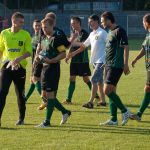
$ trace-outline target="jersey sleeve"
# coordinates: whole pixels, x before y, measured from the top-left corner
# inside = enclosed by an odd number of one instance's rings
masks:
[[[5,47],[3,39],[2,34],[0,34],[0,51],[3,52],[5,48]]]
[[[120,39],[120,44],[124,46],[127,45],[128,45],[128,40],[126,32],[124,29],[120,28],[117,34],[119,35],[117,35]]]
[[[62,42],[63,41],[65,47],[69,47],[71,43],[69,42],[65,33],[61,30],[57,28],[56,27],[55,32],[56,36],[60,36],[58,37],[62,38]]]
[[[54,40],[54,46],[58,51],[59,53],[67,51],[66,50],[65,44],[62,37],[55,37]]]
[[[65,47],[69,47],[71,43],[69,42],[66,35],[65,34],[64,32],[62,35],[63,42]]]
[[[89,35],[88,32],[87,33],[84,29],[82,33],[83,34],[82,39],[81,43],[82,42],[83,42],[87,39]]]
[[[31,38],[30,34],[27,34],[27,37],[25,43],[25,51],[30,53],[31,54],[32,53],[32,49]]]

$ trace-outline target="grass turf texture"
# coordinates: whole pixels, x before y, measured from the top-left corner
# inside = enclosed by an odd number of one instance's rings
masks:
[[[149,141],[150,135],[150,108],[146,109],[142,119],[143,121],[140,123],[130,120],[126,126],[110,127],[99,126],[99,123],[105,121],[109,118],[109,111],[108,104],[106,108],[100,108],[95,106],[95,108],[91,110],[86,109],[81,107],[82,104],[87,101],[90,95],[89,89],[84,83],[81,78],[77,78],[77,83],[75,92],[73,97],[73,101],[74,105],[70,106],[64,106],[73,111],[72,112],[72,115],[64,126],[59,126],[61,118],[61,113],[55,109],[51,121],[52,127],[44,129],[35,128],[34,126],[42,122],[45,116],[45,110],[38,112],[36,108],[40,105],[41,100],[36,90],[28,101],[27,106],[25,122],[26,125],[20,126],[16,126],[14,125],[18,118],[18,111],[16,102],[16,98],[13,83],[10,89],[9,94],[7,98],[7,102],[3,113],[2,122],[2,126],[0,129],[0,149],[5,150],[24,149],[22,150],[33,149],[66,150],[79,150],[77,149],[86,150],[127,150],[125,149],[132,150],[148,150],[150,145]],[[136,112],[142,99],[144,95],[143,88],[145,83],[146,77],[146,73],[144,63],[144,57],[136,65],[135,69],[130,68],[131,72],[129,76],[125,76],[123,75],[118,86],[118,93],[123,101],[129,108],[132,112]],[[66,97],[69,80],[69,65],[63,61],[61,64],[61,76],[59,89],[58,93],[58,97],[60,101],[64,101]],[[130,58],[129,63],[137,55],[138,51],[134,51],[140,48],[141,40],[130,40],[131,49],[130,54]],[[29,78],[31,74],[31,68],[29,62],[27,69],[27,74],[26,91],[29,86]],[[119,110],[119,123],[121,123],[121,115]],[[108,99],[105,100],[108,102]]]

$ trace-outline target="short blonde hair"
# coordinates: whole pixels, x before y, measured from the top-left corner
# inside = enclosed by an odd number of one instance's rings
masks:
[[[54,20],[50,18],[44,18],[41,22],[41,24],[44,24],[48,22],[49,25],[52,26],[54,25]]]

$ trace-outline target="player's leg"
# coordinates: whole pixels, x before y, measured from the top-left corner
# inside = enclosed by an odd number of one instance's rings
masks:
[[[123,125],[125,125],[128,121],[130,114],[129,110],[128,110],[122,102],[120,98],[116,93],[115,91],[116,87],[117,84],[121,76],[123,71],[122,69],[112,68],[109,67],[107,73],[104,86],[104,91],[105,95],[107,95],[108,96],[110,100],[112,100],[117,107],[118,108],[120,109],[123,115],[122,124]]]
[[[33,76],[33,81],[35,85],[36,90],[38,91],[39,95],[41,95],[41,84],[40,77]]]
[[[52,68],[51,75],[52,77],[53,75],[53,78],[49,78],[49,83],[51,83],[50,87],[51,87],[50,89],[54,91],[57,91],[58,89],[59,82],[60,76],[60,66],[61,65],[57,64],[56,63],[55,68]],[[62,113],[62,119],[60,123],[61,125],[65,123],[70,115],[71,115],[71,111],[68,110],[61,104],[55,94],[54,106]]]
[[[25,112],[26,108],[25,103],[25,92],[24,94],[25,88],[26,72],[26,70],[21,67],[19,69],[13,72],[13,82],[14,82],[17,95],[17,99],[19,111],[19,119],[17,123],[15,124],[18,125],[22,125],[24,124]]]
[[[137,113],[135,114],[133,114],[129,117],[132,119],[139,121],[141,121],[142,116],[145,110],[148,106],[150,102],[150,71],[147,71],[147,82],[144,89],[145,95],[144,93],[144,98],[139,108]]]
[[[100,97],[100,101],[98,102],[97,106],[106,106],[105,95],[103,91],[103,83],[98,83],[98,89]]]
[[[26,103],[27,101],[32,94],[35,88],[35,85],[32,79],[32,76],[30,79],[30,86],[28,90],[28,91],[25,96],[26,100]]]
[[[92,89],[92,85],[89,77],[91,74],[87,76],[83,76],[83,80],[87,85],[90,90]],[[98,96],[97,92],[95,98],[98,99],[99,99],[99,94]]]
[[[41,74],[43,66],[43,64],[37,64],[34,69],[33,76],[33,81],[35,85],[35,87],[39,94],[41,95]]]
[[[47,106],[45,120],[39,125],[35,127],[39,127],[44,128],[46,127],[49,127],[50,125],[50,121],[53,113],[54,107],[55,94],[53,90],[53,92],[47,92],[46,90],[46,95],[45,99],[47,100],[46,104],[47,102]]]
[[[71,63],[70,66],[70,73],[69,84],[67,93],[67,97],[65,101],[62,103],[67,104],[72,104],[72,100],[73,94],[75,90],[76,82],[76,75],[78,74],[77,65],[76,63]]]
[[[102,65],[104,64],[100,63],[99,64],[95,64],[95,66],[91,79],[92,86],[91,95],[89,101],[89,102],[84,104],[83,107],[89,108],[93,108],[93,102],[95,98],[97,91],[98,87],[98,83],[103,83],[103,69]]]
[[[76,64],[75,63],[71,63],[70,66],[70,73],[69,84],[67,92],[67,97],[65,101],[62,103],[67,104],[72,104],[72,99],[75,88],[76,82]]]
[[[65,123],[66,122],[68,117],[70,116],[71,112],[65,109],[58,100],[55,96],[55,92],[58,88],[59,79],[60,75],[60,64],[53,64],[53,67],[52,65],[46,68],[45,67],[43,72],[42,70],[42,90],[45,90],[46,92],[47,106],[46,113],[46,117],[45,121],[41,124],[40,123],[40,127],[45,127],[50,125],[50,118],[51,118],[54,107],[55,107],[60,111],[62,112],[63,116],[63,122],[62,121],[60,122]]]
[[[83,80],[85,84],[86,83],[89,89],[91,90],[92,86],[91,82],[89,78],[89,76],[83,76]]]
[[[10,72],[11,71],[7,69],[6,71],[5,67],[5,65],[1,70],[0,74],[1,72],[0,79],[0,127],[1,125],[1,119],[3,110],[5,105],[6,99],[7,93],[8,95],[9,88],[11,84],[12,80],[12,76]]]

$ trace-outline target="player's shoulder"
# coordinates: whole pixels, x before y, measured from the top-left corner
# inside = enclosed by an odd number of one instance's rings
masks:
[[[101,27],[99,27],[98,30],[98,32],[105,34],[107,34],[106,30]]]
[[[81,29],[81,33],[88,34],[88,33],[85,29]]]
[[[28,36],[30,36],[30,33],[27,31],[23,29],[20,30],[21,34]]]
[[[53,36],[53,38],[54,42],[58,42],[63,41],[63,37],[58,35],[57,35]]]
[[[54,33],[56,36],[59,35],[65,35],[65,33],[63,32],[64,31],[57,27],[54,27]]]
[[[126,33],[126,30],[122,27],[118,25],[116,28],[117,33]]]
[[[2,30],[0,34],[2,35],[0,36],[6,35],[4,34],[10,33],[10,28],[8,28],[3,30]]]

